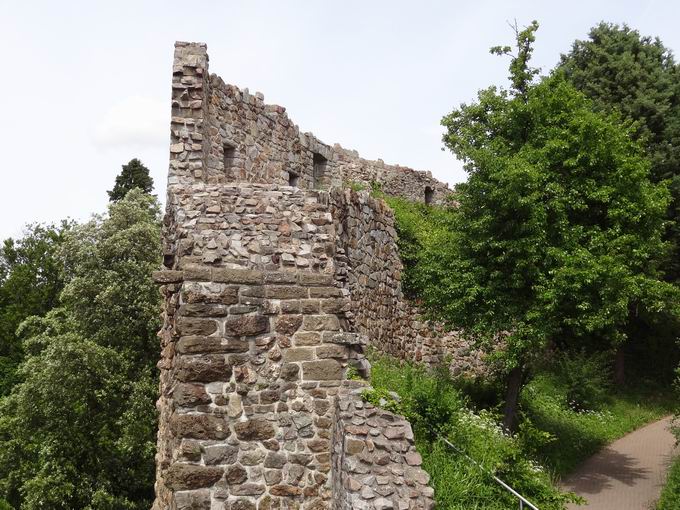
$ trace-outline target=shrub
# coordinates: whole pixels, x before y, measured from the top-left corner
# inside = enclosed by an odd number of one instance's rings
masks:
[[[407,416],[413,425],[416,446],[423,458],[423,467],[431,476],[431,484],[434,489],[438,509],[472,509],[503,510],[517,507],[517,500],[493,481],[489,473],[495,474],[543,510],[563,510],[566,502],[576,500],[576,496],[561,493],[552,485],[550,477],[538,463],[523,452],[524,444],[529,438],[528,431],[525,439],[507,436],[497,424],[498,417],[491,411],[472,412],[467,397],[455,386],[446,369],[427,371],[421,367],[400,363],[388,357],[380,357],[372,354],[372,383],[375,389],[368,395],[372,402],[379,402],[376,397],[390,396],[390,392],[396,392],[400,398],[397,409]],[[455,451],[441,440],[440,436],[445,437],[455,445]]]
[[[566,403],[572,410],[580,412],[599,409],[604,401],[609,389],[611,379],[609,366],[601,354],[599,355],[588,354],[584,351],[573,353],[564,353],[559,360],[559,372],[566,384]]]

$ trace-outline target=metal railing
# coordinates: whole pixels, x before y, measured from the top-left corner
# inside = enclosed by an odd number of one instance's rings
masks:
[[[497,483],[513,495],[519,500],[519,509],[524,510],[525,506],[533,510],[539,510],[536,506],[529,501],[492,473],[486,469],[480,464],[458,448],[447,439],[439,434],[437,435],[443,442],[470,461],[472,463],[481,471],[492,478]]]

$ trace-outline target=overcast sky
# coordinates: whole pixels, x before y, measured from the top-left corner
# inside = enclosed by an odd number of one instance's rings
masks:
[[[150,168],[159,195],[164,201],[168,156],[171,70],[174,40],[207,42],[211,69],[227,82],[265,94],[265,102],[285,106],[294,122],[327,142],[358,150],[363,157],[429,170],[439,179],[453,184],[466,178],[460,164],[449,152],[442,152],[440,118],[462,102],[471,101],[480,87],[506,83],[507,62],[488,53],[489,46],[513,42],[507,22],[516,18],[521,25],[535,19],[540,22],[534,64],[548,71],[577,38],[585,38],[590,27],[600,21],[625,22],[648,35],[658,35],[669,48],[680,49],[680,1],[442,1],[352,0],[190,1],[159,0],[74,1],[0,0],[0,44],[4,52],[0,82],[2,161],[0,168],[0,238],[19,235],[25,222],[54,222],[66,217],[81,220],[105,210],[110,190],[121,165],[136,156]]]

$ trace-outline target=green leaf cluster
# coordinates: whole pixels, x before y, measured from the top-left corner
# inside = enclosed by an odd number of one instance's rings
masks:
[[[160,232],[159,209],[155,198],[135,188],[125,198],[110,205],[108,215],[71,228],[67,233],[58,251],[65,285],[60,297],[60,305],[42,317],[30,317],[18,328],[27,355],[19,370],[21,382],[15,385],[9,395],[0,400],[0,495],[16,509],[149,509],[153,496],[155,437],[157,425],[154,406],[157,390],[155,363],[157,340],[159,295],[149,275],[160,263]]]

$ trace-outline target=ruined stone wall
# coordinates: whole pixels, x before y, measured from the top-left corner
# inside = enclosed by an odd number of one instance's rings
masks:
[[[393,212],[383,200],[372,198],[368,192],[336,189],[331,192],[331,207],[336,233],[336,255],[338,279],[349,292],[352,324],[356,331],[367,336],[371,346],[400,359],[435,365],[450,357],[451,368],[456,373],[478,374],[483,370],[482,358],[457,331],[446,331],[442,326],[424,318],[420,310],[403,296],[401,284],[403,266],[399,256]]]
[[[413,434],[409,421],[365,402],[354,392],[337,401],[335,413],[336,423],[333,436],[333,492],[336,496],[333,509],[358,509],[367,508],[384,509],[413,508],[428,509],[434,506],[433,498],[434,492],[428,485],[429,475],[421,469],[422,458],[415,448]],[[396,499],[402,506],[393,505]]]
[[[173,86],[173,139],[170,184],[188,176],[209,183],[246,182],[285,185],[292,184],[303,189],[327,189],[353,183],[369,186],[379,184],[385,192],[421,202],[443,203],[450,194],[449,186],[431,177],[431,173],[361,158],[356,151],[347,150],[338,145],[329,146],[310,133],[302,133],[288,116],[284,107],[265,104],[263,95],[227,84],[217,75],[208,75],[208,58],[204,45],[179,43],[175,56]],[[186,122],[187,116],[195,122]]]
[[[364,352],[366,338],[355,331],[348,290],[338,279],[341,262],[337,252],[337,234],[328,192],[284,185],[275,154],[284,151],[268,146],[268,137],[275,140],[282,123],[266,128],[242,109],[237,111],[259,127],[214,114],[227,112],[215,102],[237,94],[215,77],[208,78],[208,62],[205,45],[177,43],[173,71],[171,151],[167,208],[164,224],[164,270],[154,274],[164,297],[163,326],[161,332],[160,386],[156,494],[154,509],[257,510],[292,508],[327,509],[335,502],[364,500],[363,508],[387,508],[369,492],[348,498],[344,484],[334,485],[333,480],[350,480],[341,471],[351,465],[333,458],[353,456],[352,443],[333,442],[345,425],[337,409],[349,410],[350,391],[365,383],[347,380],[346,373],[351,364],[367,376]],[[407,499],[396,489],[384,497],[393,508],[424,508],[432,493],[424,482],[412,486]],[[219,166],[219,148],[226,136],[234,144],[262,144],[257,153],[243,145],[245,156],[235,155],[231,174]],[[382,457],[362,459],[363,474],[384,473]],[[379,419],[397,422],[400,418],[382,410]],[[420,482],[428,476],[416,466],[411,474]],[[249,97],[247,101],[257,112],[262,103]],[[295,143],[285,150],[297,151]],[[245,104],[244,93],[237,101]]]
[[[380,189],[388,195],[399,196],[415,202],[425,202],[440,205],[444,204],[451,193],[447,185],[433,178],[430,171],[419,171],[398,165],[387,165],[382,160],[372,161],[361,158],[357,152],[345,149],[336,144],[333,154],[336,172],[342,175],[343,184],[359,183],[370,189],[375,184],[379,185]]]

